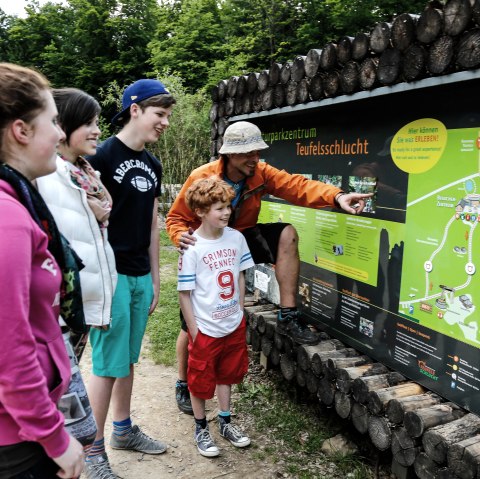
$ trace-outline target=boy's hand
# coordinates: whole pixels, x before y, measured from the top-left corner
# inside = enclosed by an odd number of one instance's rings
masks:
[[[187,247],[192,246],[196,243],[196,239],[193,235],[194,231],[190,226],[189,230],[182,233],[179,242],[179,246],[177,249],[180,254],[183,254],[184,250],[189,248]]]

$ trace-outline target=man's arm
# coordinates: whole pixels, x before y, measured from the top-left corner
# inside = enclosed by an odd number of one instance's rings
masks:
[[[299,174],[289,174],[283,170],[279,170],[269,165],[265,165],[264,174],[267,192],[286,200],[298,206],[302,206],[314,208],[319,208],[327,206],[338,207],[351,214],[358,214],[362,212],[365,206],[364,199],[372,196],[373,194],[348,193],[343,192],[340,188],[314,180],[310,180]]]
[[[186,290],[184,291],[179,291],[179,301],[182,313],[184,318],[187,325],[188,330],[194,341],[198,332],[198,328],[194,316],[193,311],[193,307],[191,299],[191,291]]]
[[[189,186],[192,184],[193,180],[189,177],[184,184],[171,207],[166,219],[166,229],[171,241],[175,246],[186,247],[191,244],[194,244],[194,240],[189,232],[189,228],[194,224],[198,223],[198,221],[194,214],[188,207],[185,200],[185,194]],[[185,232],[188,236],[186,238],[182,238]]]
[[[155,197],[153,208],[151,230],[150,245],[148,250],[150,263],[151,272],[153,287],[153,297],[148,314],[152,314],[156,307],[158,302],[160,288],[159,265],[159,242],[158,219],[158,201]]]
[[[373,196],[373,193],[366,194],[356,193],[349,193],[339,192],[335,197],[335,205],[340,208],[349,213],[354,214],[360,214],[363,210],[365,206],[365,199]]]

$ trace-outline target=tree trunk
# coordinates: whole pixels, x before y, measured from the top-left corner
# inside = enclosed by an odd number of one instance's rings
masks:
[[[280,357],[280,368],[283,376],[286,380],[291,381],[296,375],[296,366],[295,362],[291,359],[289,355],[284,353]]]
[[[323,89],[326,97],[333,97],[340,93],[340,74],[336,71],[330,71],[324,76]]]
[[[226,98],[227,88],[227,84],[228,84],[227,80],[222,80],[217,84],[218,94],[218,101],[222,101]]]
[[[441,467],[433,461],[425,452],[420,452],[417,456],[414,463],[414,468],[415,472],[419,479],[436,479],[438,471]]]
[[[290,79],[291,77],[291,68],[292,62],[287,62],[282,65],[282,66],[280,70],[280,82],[282,85],[286,85]]]
[[[456,36],[463,32],[469,24],[472,18],[472,8],[469,0],[448,0],[443,9],[444,17],[444,31],[446,35]]]
[[[309,95],[311,100],[315,101],[319,100],[322,96],[323,92],[323,80],[322,76],[318,74],[312,78],[311,78],[309,83],[308,84]]]
[[[340,84],[342,91],[348,94],[353,92],[357,89],[359,82],[359,68],[358,64],[354,61],[348,61],[345,65],[341,71],[340,78]]]
[[[303,388],[306,386],[306,373],[302,369],[297,367],[295,371],[296,371],[296,380],[298,385]]]
[[[238,77],[237,81],[237,85],[236,98],[240,97],[241,99],[247,90],[247,77],[244,75],[242,75]]]
[[[378,58],[366,58],[360,66],[359,71],[359,83],[361,88],[365,90],[370,90],[375,84],[377,77]]]
[[[356,402],[354,402],[352,406],[351,415],[351,420],[356,430],[363,434],[365,434],[368,430],[368,420],[370,415],[366,406]]]
[[[297,82],[290,80],[286,85],[286,104],[290,106],[296,105],[297,101]]]
[[[227,97],[226,101],[225,102],[225,115],[229,117],[233,115],[235,107],[235,99],[231,97]]]
[[[261,349],[261,336],[256,329],[252,328],[251,329],[251,346],[253,351],[258,353]]]
[[[339,39],[337,46],[337,61],[339,65],[344,65],[351,60],[352,56],[352,45],[353,37],[344,36]]]
[[[320,64],[320,58],[322,50],[320,49],[310,49],[307,54],[304,64],[305,72],[306,77],[310,78],[314,78],[318,71]]]
[[[296,94],[297,98],[297,102],[298,104],[305,103],[309,98],[308,85],[308,81],[306,78],[303,78],[298,82],[297,86],[297,90]]]
[[[238,76],[231,76],[227,83],[227,95],[232,98],[236,96],[237,88]]]
[[[235,98],[234,107],[234,111],[235,115],[239,115],[243,113],[243,97],[238,96],[238,84],[237,87],[237,95]]]
[[[315,352],[319,351],[316,346],[304,345],[300,345],[297,351],[297,363],[300,368],[305,371],[311,369],[312,365],[312,358]]]
[[[456,63],[460,68],[469,69],[477,67],[480,63],[480,30],[478,27],[463,34],[460,39],[456,48]]]
[[[323,376],[327,374],[326,365],[327,360],[333,358],[337,358],[354,357],[360,355],[355,349],[351,348],[343,348],[345,349],[340,349],[328,351],[324,351],[318,350],[312,355],[311,363],[312,371],[319,376]],[[320,343],[316,346],[322,345],[324,343]]]
[[[391,30],[391,25],[385,22],[380,22],[375,25],[370,35],[370,48],[374,53],[379,54],[383,53],[387,49],[390,44]]]
[[[396,428],[392,433],[391,448],[394,459],[401,465],[405,467],[409,467],[413,465],[417,456],[421,451],[421,441],[417,438],[411,438],[404,427]]]
[[[406,382],[401,384],[377,390],[378,391],[371,391],[368,396],[367,406],[370,412],[378,415],[383,413],[388,402],[393,399],[403,397],[420,394],[424,393],[424,388],[416,383],[410,382]]]
[[[437,75],[445,73],[451,63],[454,53],[454,42],[452,37],[444,35],[438,38],[429,48],[427,59],[427,68],[430,73],[434,75]]]
[[[274,337],[274,344],[276,348],[280,351],[283,351],[284,349],[284,342],[283,340],[284,336],[279,334],[278,332],[275,332]]]
[[[320,58],[320,66],[321,70],[325,71],[329,71],[333,69],[337,62],[336,44],[329,41],[322,50]]]
[[[209,116],[210,121],[213,122],[217,120],[218,118],[218,103],[213,103],[210,109]]]
[[[275,325],[277,314],[278,309],[274,309],[276,310],[266,311],[261,311],[255,314],[257,318],[257,328],[261,334],[266,334],[267,324],[268,322],[272,322],[272,320]],[[269,337],[273,337],[273,334],[272,336]]]
[[[300,56],[296,56],[292,63],[290,71],[290,77],[294,82],[298,82],[305,77],[305,62],[306,56],[302,56],[298,55]]]
[[[378,65],[377,70],[377,78],[380,83],[384,85],[389,85],[395,82],[399,78],[401,66],[401,54],[399,50],[392,48],[386,50],[381,54]]]
[[[261,350],[263,354],[267,357],[269,357],[271,352],[273,348],[273,343],[272,339],[267,338],[264,334],[261,337]]]
[[[273,366],[278,366],[280,363],[280,359],[281,355],[279,349],[276,348],[275,345],[273,345],[269,358]]]
[[[247,75],[247,89],[248,93],[252,93],[257,89],[258,83],[258,79],[259,73],[253,72],[252,72]]]
[[[352,59],[358,62],[363,61],[367,55],[369,50],[370,39],[368,34],[363,33],[359,33],[353,38],[352,45]]]
[[[311,370],[307,370],[306,373],[306,386],[309,392],[315,395],[318,391],[319,383],[319,379]]]
[[[480,26],[480,0],[471,0],[472,8],[472,18],[475,24],[475,25]]]
[[[386,415],[390,421],[395,424],[399,424],[403,422],[405,413],[410,411],[414,411],[423,408],[429,407],[440,403],[442,400],[439,396],[428,393],[426,394],[418,395],[403,397],[404,398],[392,399],[388,404],[386,410]]]
[[[329,358],[326,363],[326,368],[331,379],[336,378],[336,370],[345,368],[350,367],[358,366],[371,363],[372,360],[366,355],[362,355],[358,356],[352,357]]]
[[[457,475],[461,479],[474,479],[478,477],[478,473],[480,470],[480,435],[476,435],[452,445],[449,449],[447,454],[447,458],[449,469]]]
[[[334,401],[335,388],[331,381],[325,378],[321,378],[319,382],[318,387],[318,392],[317,394],[320,401],[327,406],[332,406]]]
[[[405,81],[411,81],[419,79],[424,73],[427,56],[426,50],[421,46],[417,44],[414,44],[407,48],[407,49],[404,53],[402,65],[402,76]]]
[[[284,106],[285,102],[285,90],[283,84],[279,83],[274,87],[273,96],[273,102],[275,106],[276,107],[280,107]]]
[[[258,85],[258,89],[260,92],[264,92],[268,87],[269,83],[269,70],[263,70],[263,71],[259,73],[257,80]]]
[[[369,393],[378,389],[388,388],[396,383],[390,384],[391,374],[384,371],[383,373],[377,374],[377,370],[370,375],[366,373],[364,376],[355,378],[352,384],[352,395],[356,401],[363,404],[367,402]]]
[[[336,385],[339,390],[345,393],[349,393],[352,389],[353,383],[356,378],[365,376],[369,376],[377,374],[383,374],[388,372],[388,368],[380,363],[371,363],[363,365],[343,368],[337,368],[336,373]],[[388,385],[394,385],[389,383],[388,383]]]
[[[392,433],[391,429],[386,418],[381,416],[371,415],[368,419],[368,432],[371,440],[375,447],[381,451],[385,451],[391,447]]]
[[[409,435],[413,437],[419,437],[423,435],[426,430],[432,427],[444,424],[460,418],[464,416],[466,412],[452,403],[445,403],[423,408],[413,411],[407,411],[404,416],[404,425]]]
[[[350,415],[353,402],[352,398],[349,395],[337,390],[334,395],[334,404],[335,410],[340,417],[346,420]]]
[[[217,138],[218,134],[218,125],[215,121],[211,123],[211,131],[210,138],[211,140],[215,140]]]
[[[425,452],[431,459],[439,464],[443,464],[447,459],[448,450],[451,445],[478,434],[480,431],[480,417],[473,414],[468,414],[463,417],[446,424],[436,426],[426,431],[422,438],[422,442]]]
[[[394,20],[392,26],[391,32],[391,36],[392,46],[402,52],[406,50],[412,43],[415,37],[415,29],[418,15],[412,15],[404,13],[397,16]]]
[[[252,108],[254,112],[258,112],[261,111],[262,107],[262,103],[263,93],[261,92],[257,89],[251,94],[252,102]]]
[[[225,116],[226,105],[225,101],[222,101],[218,103],[218,117],[221,118]]]
[[[280,72],[282,65],[278,63],[273,62],[270,67],[269,72],[269,84],[270,86],[274,86],[279,83],[280,79]]]
[[[219,136],[223,136],[224,133],[229,124],[228,120],[224,117],[218,119],[218,134]]]
[[[266,90],[263,92],[262,99],[262,110],[267,111],[273,108],[273,88],[269,85]]]
[[[442,29],[443,21],[443,11],[436,8],[435,9],[430,3],[421,14],[416,25],[416,36],[418,41],[424,44],[430,44],[435,41]]]

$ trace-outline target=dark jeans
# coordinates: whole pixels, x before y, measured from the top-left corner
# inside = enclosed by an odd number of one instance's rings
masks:
[[[6,446],[0,446],[0,479],[58,479],[57,473],[60,467],[51,459],[46,454],[40,444],[32,442],[23,442],[17,444]]]
[[[59,467],[54,461],[47,457],[45,457],[40,461],[28,470],[10,478],[13,479],[58,479],[57,472],[59,471]]]

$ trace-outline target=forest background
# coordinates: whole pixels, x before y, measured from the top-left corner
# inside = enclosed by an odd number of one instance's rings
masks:
[[[123,87],[140,78],[160,78],[177,99],[170,128],[151,149],[162,160],[164,167],[163,183],[182,183],[192,169],[210,159],[210,125],[208,112],[211,106],[210,91],[220,80],[269,68],[271,62],[281,63],[347,35],[370,31],[378,21],[390,21],[400,13],[421,13],[426,0],[158,0],[65,0],[61,3],[48,2],[41,5],[34,0],[26,8],[26,17],[9,16],[0,8],[0,60],[33,67],[44,73],[54,87],[76,87],[84,90],[98,99],[103,109],[101,124],[104,138],[114,132],[109,120],[118,109]]]

